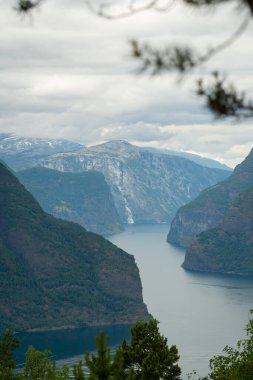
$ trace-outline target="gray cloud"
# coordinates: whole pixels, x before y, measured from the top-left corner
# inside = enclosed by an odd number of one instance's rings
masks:
[[[162,47],[169,41],[174,41],[195,46],[200,49],[216,44],[228,36],[241,21],[241,15],[237,15],[229,4],[213,14],[204,12],[200,13],[177,6],[168,14],[158,14],[147,12],[124,20],[108,21],[95,16],[86,9],[82,0],[72,2],[66,1],[46,0],[39,11],[34,13],[32,25],[29,19],[21,20],[6,1],[0,0],[1,11],[0,18],[0,131],[32,136],[68,138],[90,144],[110,139],[121,138],[142,144],[192,151],[215,158],[232,165],[241,160],[248,151],[253,141],[253,124],[249,121],[236,126],[228,123],[215,123],[193,94],[194,81],[200,74],[204,76],[211,70],[218,67],[236,81],[241,88],[252,88],[252,69],[253,53],[251,48],[252,26],[246,31],[245,35],[232,46],[189,77],[180,85],[173,75],[165,75],[155,78],[136,75],[137,64],[130,59],[127,41],[133,37],[148,40]]]

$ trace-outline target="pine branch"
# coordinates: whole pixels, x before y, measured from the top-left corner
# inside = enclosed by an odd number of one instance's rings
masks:
[[[160,12],[166,12],[175,4],[175,0],[169,1],[166,5],[162,6],[159,5],[160,0],[152,0],[145,4],[137,6],[136,3],[138,2],[135,0],[131,0],[126,8],[126,10],[121,12],[113,12],[113,7],[116,3],[113,1],[109,3],[103,3],[97,8],[92,4],[92,0],[86,0],[86,3],[91,12],[103,18],[110,20],[126,18],[131,16],[134,14],[143,12],[149,10]]]
[[[197,85],[197,89],[196,94],[200,97],[204,98],[206,107],[218,118],[231,117],[240,119],[245,118],[253,118],[253,104],[250,100],[246,101],[244,92],[240,92],[235,88],[233,84],[226,83],[226,79],[217,72],[212,74],[212,82],[208,84],[205,84],[202,78],[198,80]]]

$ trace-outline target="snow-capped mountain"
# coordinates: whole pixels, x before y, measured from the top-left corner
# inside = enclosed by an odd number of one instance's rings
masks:
[[[17,170],[25,169],[36,165],[39,159],[44,158],[57,153],[62,152],[74,151],[86,148],[83,145],[73,142],[66,140],[51,139],[33,138],[18,137],[11,134],[4,133],[0,133],[0,158],[6,162],[12,169]]]
[[[42,166],[61,171],[78,172],[90,170],[95,170],[103,173],[111,189],[117,210],[124,223],[161,223],[170,221],[179,207],[193,199],[205,188],[227,177],[230,173],[229,171],[204,167],[184,158],[150,151],[130,144],[124,141],[110,141],[110,142],[73,152],[59,153],[41,161]]]

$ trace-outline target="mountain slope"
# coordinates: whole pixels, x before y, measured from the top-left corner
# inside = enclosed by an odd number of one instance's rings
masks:
[[[18,137],[11,134],[4,133],[0,133],[0,158],[6,162],[13,170],[20,170],[36,166],[40,159],[45,158],[56,153],[60,152],[77,151],[75,150],[86,149],[83,145],[73,142],[65,140],[48,139],[36,138],[32,138]]]
[[[134,146],[124,141],[112,141],[107,143],[85,149],[77,152],[58,154],[42,161],[42,166],[61,171],[80,172],[90,170],[95,170],[103,173],[112,193],[118,213],[124,223],[161,223],[170,221],[178,208],[198,195],[201,190],[227,177],[229,172],[217,169],[212,169],[200,166],[189,160],[179,157],[156,153],[152,153],[147,150]]]
[[[27,190],[21,185],[17,179],[4,165],[0,164],[0,317],[2,329],[8,326],[17,330],[36,330],[59,329],[89,325],[132,323],[138,320],[148,318],[147,310],[142,299],[142,289],[138,269],[132,256],[126,253],[98,235],[87,232],[79,225],[57,219],[45,213]]]
[[[224,181],[203,191],[196,199],[179,209],[171,225],[167,240],[171,243],[184,247],[189,246],[193,240],[195,236],[202,232],[215,227],[222,221],[224,214],[236,197],[239,194],[253,186],[253,149],[243,162],[237,166],[231,176]]]
[[[144,148],[146,147],[142,148],[151,152],[155,153],[159,153],[178,156],[188,159],[202,166],[208,167],[211,168],[215,168],[224,170],[228,170],[232,171],[232,169],[226,165],[221,163],[218,161],[204,157],[203,157],[199,155],[181,151],[175,151],[167,149],[151,148]]]
[[[253,187],[251,189],[240,194],[228,209],[225,214],[219,226],[215,228],[202,233],[194,240],[192,244],[187,250],[183,267],[190,270],[249,275],[253,275]]]
[[[89,231],[101,234],[105,236],[120,232],[123,228],[118,214],[116,210],[110,190],[102,174],[94,171],[79,173],[64,173],[42,167],[38,168],[37,167],[16,173],[21,182],[33,195],[37,199],[44,210],[49,213],[57,217],[81,224],[84,227]]]

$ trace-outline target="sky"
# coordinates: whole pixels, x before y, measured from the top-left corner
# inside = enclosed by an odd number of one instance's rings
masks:
[[[168,12],[147,11],[122,19],[106,20],[88,10],[85,0],[44,0],[31,17],[23,17],[14,10],[15,1],[0,0],[0,132],[10,132],[21,136],[68,139],[90,145],[110,140],[123,139],[141,146],[151,146],[195,153],[218,160],[232,167],[243,160],[253,146],[253,119],[243,121],[215,120],[194,93],[195,82],[198,77],[207,77],[208,73],[218,68],[229,79],[235,82],[239,89],[246,90],[253,99],[253,51],[252,46],[253,20],[243,35],[231,46],[215,57],[204,66],[199,68],[181,82],[175,74],[166,73],[154,76],[138,73],[139,64],[131,58],[129,40],[134,38],[161,48],[174,43],[192,46],[202,51],[221,42],[232,34],[246,16],[234,3],[211,10],[198,10],[185,6],[175,0]],[[112,10],[118,14],[126,10],[124,0],[120,6]]]

